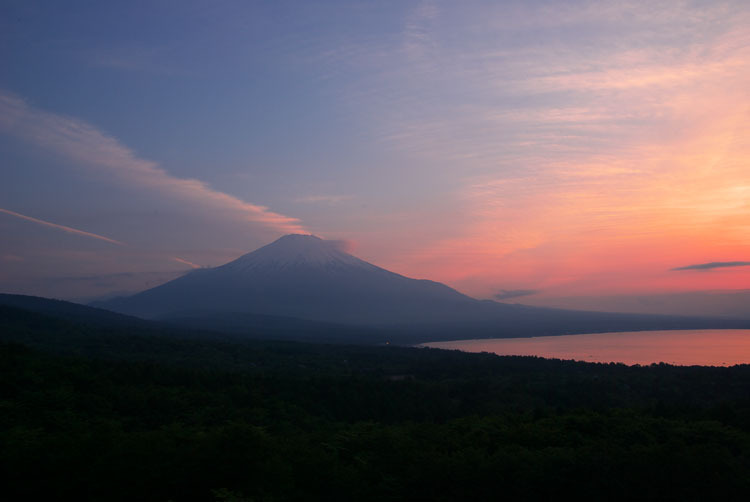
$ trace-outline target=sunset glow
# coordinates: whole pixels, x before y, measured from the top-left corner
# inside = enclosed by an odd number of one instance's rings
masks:
[[[1,254],[22,260],[0,260],[0,279],[13,291],[75,298],[109,293],[92,285],[68,291],[45,272],[63,266],[94,276],[122,272],[171,274],[188,267],[219,265],[287,233],[309,233],[346,241],[358,256],[404,275],[441,281],[471,296],[545,305],[559,298],[746,291],[750,286],[750,266],[674,270],[695,264],[750,261],[750,11],[746,2],[625,2],[423,2],[307,5],[275,15],[269,7],[229,3],[215,8],[204,30],[170,39],[163,28],[172,22],[185,28],[204,11],[189,2],[174,19],[159,6],[134,8],[132,19],[148,19],[142,41],[106,37],[108,23],[122,22],[114,13],[90,9],[81,20],[69,12],[54,10],[6,28],[3,56],[7,70],[0,78],[0,131],[5,157],[1,206],[129,243],[130,250],[99,250],[92,259],[85,239],[58,244],[54,255],[44,251],[55,237],[26,228],[8,211],[0,215]],[[25,45],[29,25],[44,39],[65,40],[65,50]],[[39,74],[65,64],[67,78],[41,82]],[[103,27],[99,33],[79,29],[93,22]]]

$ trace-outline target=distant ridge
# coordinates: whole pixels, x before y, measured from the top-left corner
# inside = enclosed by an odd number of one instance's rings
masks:
[[[6,306],[47,315],[51,317],[90,324],[107,325],[144,325],[148,324],[141,319],[134,317],[91,306],[82,305],[66,301],[26,295],[0,294],[0,306]]]
[[[65,301],[25,295],[0,294],[0,333],[8,340],[13,340],[12,333],[2,331],[11,327],[27,326],[19,332],[38,331],[40,327],[47,326],[42,331],[58,339],[55,343],[66,343],[72,347],[77,343],[88,345],[90,337],[133,334],[198,339],[233,341],[240,335],[244,338],[323,342],[328,343],[349,343],[353,338],[364,344],[379,344],[388,341],[388,335],[378,330],[294,318],[248,314],[223,314],[219,317],[213,317],[211,312],[187,312],[182,316],[176,316],[167,322],[147,320]],[[75,340],[70,337],[70,331],[77,333]],[[44,345],[52,340],[37,339]]]

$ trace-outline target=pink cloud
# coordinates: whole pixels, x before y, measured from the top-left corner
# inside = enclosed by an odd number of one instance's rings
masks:
[[[172,259],[177,262],[187,265],[194,269],[196,269],[203,268],[199,265],[179,257],[173,257]]]
[[[202,180],[174,177],[155,162],[140,158],[132,151],[85,121],[48,112],[31,107],[22,99],[9,93],[0,91],[0,131],[12,134],[24,140],[84,165],[106,172],[121,182],[154,190],[166,195],[222,210],[229,210],[244,220],[261,224],[281,233],[304,233],[305,229],[298,219],[275,212],[264,206],[250,203],[212,188]]]

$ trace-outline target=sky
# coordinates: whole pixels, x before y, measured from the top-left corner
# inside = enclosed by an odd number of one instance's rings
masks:
[[[0,6],[0,291],[83,301],[147,289],[199,267],[218,266],[290,232],[346,241],[352,254],[406,276],[441,281],[471,296],[511,302],[593,309],[750,315],[750,5],[745,1],[586,2],[582,1],[178,1],[120,2],[5,0]]]

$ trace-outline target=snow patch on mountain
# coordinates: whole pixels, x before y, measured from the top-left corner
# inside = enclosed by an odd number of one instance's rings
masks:
[[[282,269],[303,266],[320,266],[343,265],[374,269],[378,268],[343,251],[341,242],[325,240],[313,235],[291,234],[285,236],[270,244],[244,255],[233,261],[217,268],[222,271],[239,273],[261,269]]]

